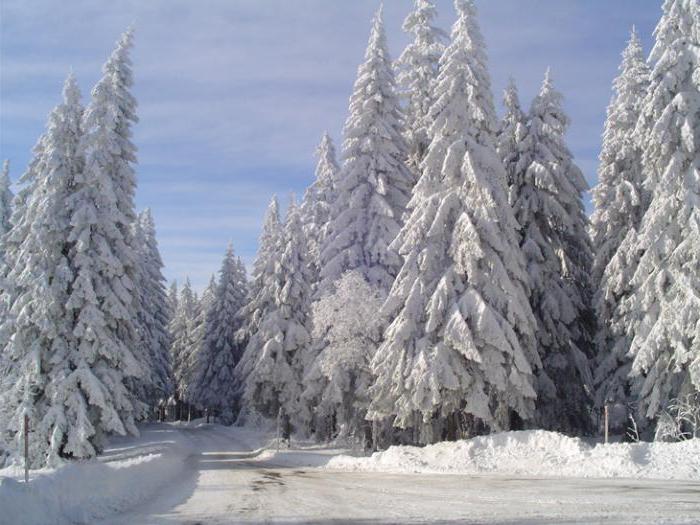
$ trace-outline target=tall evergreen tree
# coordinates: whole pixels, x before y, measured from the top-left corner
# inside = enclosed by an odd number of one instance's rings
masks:
[[[0,174],[0,238],[8,232],[11,227],[12,206],[13,194],[10,187],[9,165],[9,161],[5,160],[3,163],[2,170]]]
[[[329,134],[325,132],[316,151],[318,161],[315,174],[316,178],[314,182],[305,193],[301,207],[301,211],[304,224],[304,228],[309,244],[309,260],[312,265],[313,278],[315,287],[319,278],[321,261],[320,260],[320,251],[328,232],[331,207],[335,199],[335,190],[339,169],[336,159],[335,148]]]
[[[344,129],[343,162],[337,188],[337,195],[332,207],[328,234],[321,251],[321,288],[328,287],[346,271],[356,269],[372,284],[388,291],[399,267],[399,258],[388,249],[388,245],[398,232],[409,195],[412,177],[404,162],[407,156],[407,145],[402,135],[403,117],[399,104],[391,62],[387,48],[381,9],[374,18],[364,63],[360,66],[350,101],[349,114]]]
[[[518,172],[521,168],[522,148],[527,129],[527,119],[521,108],[515,81],[511,78],[504,94],[504,104],[506,111],[497,134],[497,149],[505,167],[509,194],[509,199],[512,205],[516,196],[514,191],[517,187],[515,183],[518,176]]]
[[[242,268],[235,256],[232,245],[229,245],[223,261],[218,282],[211,303],[205,310],[206,324],[204,345],[197,357],[196,361],[192,397],[193,402],[200,406],[214,409],[221,413],[226,421],[230,421],[237,402],[237,387],[234,375],[235,366],[240,359],[242,352],[236,335],[241,326],[240,312],[245,303],[247,292],[245,285],[245,274],[240,275]]]
[[[696,0],[667,0],[663,7],[663,15],[655,31],[656,41],[651,54],[652,68],[648,93],[643,102],[637,130],[642,145],[644,186],[651,199],[633,243],[637,261],[631,283],[632,292],[621,306],[630,344],[629,353],[633,358],[632,375],[638,383],[640,426],[654,420],[673,398],[700,390],[700,249],[700,157],[699,153],[700,121],[700,8]]]
[[[303,411],[300,401],[303,371],[299,358],[304,347],[310,343],[309,311],[311,291],[305,239],[300,213],[296,203],[291,201],[280,240],[279,255],[266,285],[270,290],[267,302],[260,313],[259,329],[252,336],[246,351],[254,361],[252,369],[248,375],[245,384],[244,401],[248,406],[269,417],[276,416],[280,409],[300,429],[305,429],[309,416]]]
[[[599,183],[592,191],[595,210],[591,218],[591,233],[595,254],[592,276],[596,291],[594,301],[599,322],[596,340],[597,354],[595,378],[598,407],[608,401],[627,404],[631,401],[628,380],[631,362],[627,356],[629,344],[625,335],[625,326],[620,323],[618,305],[629,292],[629,283],[634,267],[627,262],[629,253],[617,253],[626,235],[635,236],[647,201],[642,184],[641,145],[634,131],[648,86],[650,70],[644,59],[640,40],[633,28],[629,42],[623,53],[619,76],[613,82],[614,93],[608,108],[598,175]]]
[[[133,201],[136,183],[133,165],[136,161],[135,148],[131,141],[131,127],[136,121],[136,102],[130,91],[133,81],[129,54],[133,38],[132,31],[127,31],[120,39],[115,50],[103,67],[103,76],[92,91],[92,101],[84,113],[80,151],[85,157],[85,167],[75,178],[75,185],[66,203],[71,215],[70,250],[69,255],[74,273],[66,309],[75,320],[73,331],[76,344],[65,360],[70,364],[73,385],[71,404],[80,427],[83,442],[76,445],[73,455],[79,457],[89,456],[100,450],[108,433],[139,433],[133,421],[144,416],[145,405],[129,393],[124,383],[126,378],[148,373],[139,369],[132,352],[138,345],[134,307],[136,300],[137,259],[132,246],[131,226],[136,218]]]
[[[253,336],[260,330],[260,324],[265,312],[272,308],[276,291],[274,284],[274,278],[281,248],[282,238],[282,227],[280,223],[279,208],[277,199],[274,195],[267,209],[259,242],[257,255],[253,267],[252,281],[250,285],[248,302],[242,311],[244,323],[238,335],[239,342],[245,343],[245,351],[235,370],[237,380],[240,389],[239,394],[243,395],[248,377],[254,369],[261,350],[259,340]],[[243,408],[249,409],[253,407],[247,406]]]
[[[92,386],[89,370],[77,367],[75,323],[71,312],[67,314],[64,306],[69,299],[74,272],[70,255],[71,214],[66,202],[70,199],[75,181],[83,167],[83,159],[79,149],[81,119],[83,111],[75,78],[70,74],[64,85],[63,100],[50,114],[46,132],[42,136],[28,171],[21,180],[27,184],[21,195],[21,212],[15,215],[14,226],[6,236],[7,280],[12,283],[7,299],[10,307],[1,328],[5,359],[11,364],[12,378],[0,394],[0,404],[9,420],[8,429],[15,437],[19,450],[23,416],[29,416],[31,449],[28,463],[32,467],[57,464],[60,457],[84,457],[94,454],[90,439],[94,423],[85,414],[88,399],[96,411],[110,411],[112,401],[98,392],[86,400],[80,385]]]
[[[433,85],[438,72],[439,60],[445,48],[444,42],[448,40],[447,34],[442,30],[432,25],[437,13],[434,4],[427,0],[415,0],[413,9],[405,19],[402,28],[406,32],[412,34],[413,38],[396,62],[397,80],[400,94],[406,103],[405,117],[406,125],[405,136],[409,146],[407,164],[417,179],[420,174],[420,165],[430,143],[428,131],[430,125],[429,110],[433,102]]]
[[[561,107],[561,96],[554,88],[548,71],[538,95],[532,103],[527,134],[523,141],[523,158],[516,176],[514,192],[514,212],[522,228],[521,247],[526,259],[531,288],[530,302],[538,323],[536,334],[543,367],[538,379],[537,423],[546,428],[567,431],[589,430],[593,420],[589,413],[592,391],[592,376],[589,363],[592,354],[589,269],[593,260],[582,196],[588,186],[565,143],[564,134],[569,122]]]
[[[155,226],[150,209],[146,208],[139,216],[135,224],[135,239],[138,250],[140,264],[137,289],[139,296],[137,316],[144,354],[149,357],[151,373],[146,379],[148,396],[147,401],[153,406],[172,395],[173,385],[170,351],[171,342],[168,325],[173,314],[164,284],[165,280],[162,274],[163,263],[157,244]]]
[[[455,0],[458,18],[452,29],[451,42],[442,57],[435,89],[435,101],[430,110],[432,139],[409,207],[411,214],[392,246],[404,257],[404,263],[382,311],[392,320],[371,366],[376,378],[368,417],[377,421],[389,417],[396,427],[414,429],[416,442],[429,442],[486,427],[493,429],[508,428],[511,410],[525,419],[532,417],[534,410],[533,368],[539,364],[533,343],[534,319],[527,298],[523,260],[518,249],[516,224],[507,200],[505,174],[494,145],[496,120],[486,63],[485,49],[472,0]]]
[[[188,400],[188,390],[192,381],[192,361],[191,357],[197,345],[196,331],[198,308],[197,301],[188,278],[180,291],[176,309],[169,326],[170,335],[172,340],[171,351],[171,359],[174,379],[175,395],[178,405],[179,415],[182,419],[182,404]]]

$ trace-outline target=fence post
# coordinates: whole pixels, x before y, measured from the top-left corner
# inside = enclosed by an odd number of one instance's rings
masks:
[[[609,413],[608,404],[606,403],[604,407],[604,426],[605,444],[608,444],[609,436]]]
[[[24,441],[25,473],[25,483],[28,483],[29,477],[29,420],[29,416],[25,414],[24,417]]]
[[[280,452],[281,428],[281,422],[282,408],[280,407],[278,411],[277,422],[277,450],[278,454]]]

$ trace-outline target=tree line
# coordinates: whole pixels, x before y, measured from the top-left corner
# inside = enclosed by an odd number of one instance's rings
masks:
[[[381,447],[394,443],[424,443],[510,429],[543,428],[575,434],[595,433],[601,406],[611,406],[613,428],[624,431],[630,417],[641,432],[650,432],[670,402],[700,390],[700,67],[700,8],[695,0],[665,0],[648,60],[634,30],[624,53],[608,109],[592,216],[587,218],[582,197],[589,187],[565,142],[568,119],[549,70],[528,110],[522,109],[513,80],[504,92],[505,115],[497,117],[483,39],[472,0],[455,0],[456,19],[449,34],[434,25],[437,10],[429,0],[417,0],[402,27],[414,37],[395,62],[389,55],[381,8],[373,19],[367,49],[352,91],[339,161],[331,138],[325,133],[317,150],[316,178],[299,203],[292,199],[283,220],[275,197],[267,210],[251,277],[230,245],[219,272],[199,298],[188,282],[166,293],[152,216],[134,211],[135,157],[130,128],[137,121],[129,57],[132,34],[123,35],[85,109],[72,76],[65,82],[64,101],[53,112],[12,202],[6,168],[0,182],[3,269],[2,284],[0,448],[15,449],[24,415],[31,417],[32,466],[95,455],[109,433],[137,432],[136,422],[155,416],[154,409],[171,399],[183,419],[187,410],[210,410],[227,422],[282,417],[289,427],[319,440],[346,439]]]

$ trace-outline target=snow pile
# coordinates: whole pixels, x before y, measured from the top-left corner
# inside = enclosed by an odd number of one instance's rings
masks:
[[[45,525],[69,523],[92,523],[97,519],[126,509],[153,496],[163,485],[179,476],[184,471],[186,459],[190,454],[190,443],[180,439],[180,435],[154,425],[137,440],[132,438],[112,439],[120,445],[109,449],[100,459],[67,464],[57,469],[43,469],[33,472],[29,485],[19,481],[22,472],[16,466],[0,470],[0,506],[3,522],[15,525]]]
[[[558,433],[539,430],[507,432],[455,442],[443,442],[424,447],[396,446],[363,458],[339,456],[330,460],[326,468],[339,470],[428,473],[474,474],[491,473],[510,476],[611,478],[616,477],[663,479],[700,480],[700,439],[677,443],[600,444],[593,447],[580,439],[568,437]]]

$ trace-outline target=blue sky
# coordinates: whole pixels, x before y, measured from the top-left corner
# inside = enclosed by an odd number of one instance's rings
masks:
[[[101,66],[122,31],[133,23],[137,40],[133,55],[140,122],[134,130],[139,153],[137,206],[153,208],[167,278],[182,280],[186,274],[200,290],[218,268],[228,241],[249,265],[254,257],[264,208],[274,192],[283,199],[292,191],[300,195],[313,178],[315,148],[324,129],[330,132],[339,147],[348,98],[367,41],[370,18],[380,2],[373,0],[1,0],[0,5],[0,158],[10,158],[14,180],[26,168],[31,148],[44,127],[47,114],[59,100],[62,83],[71,66],[76,73],[85,98],[100,75]],[[603,123],[613,79],[632,24],[636,24],[648,53],[662,0],[477,0],[481,25],[487,44],[495,97],[500,105],[501,93],[510,74],[517,80],[523,105],[527,106],[539,87],[545,69],[551,65],[554,82],[563,93],[572,124],[568,136],[570,146],[590,183],[594,184]],[[394,59],[409,39],[400,28],[412,0],[386,0],[385,15],[389,43]],[[453,19],[452,1],[438,0],[439,24],[448,31]]]

